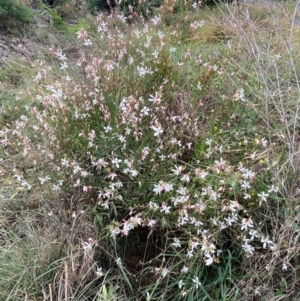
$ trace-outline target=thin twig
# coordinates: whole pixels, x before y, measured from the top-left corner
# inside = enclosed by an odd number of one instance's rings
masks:
[[[65,272],[65,286],[64,284],[65,292],[65,301],[69,300],[68,299],[68,269],[67,262],[65,262],[65,270],[64,268]]]

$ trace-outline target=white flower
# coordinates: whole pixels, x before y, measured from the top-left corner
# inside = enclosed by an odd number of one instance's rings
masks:
[[[260,286],[256,288],[254,294],[258,296],[262,295],[261,294],[260,292],[261,286]]]
[[[279,52],[276,56],[275,54],[275,60],[279,60],[281,58],[281,54]]]
[[[111,163],[115,165],[117,167],[115,168],[119,168],[119,163],[123,162],[122,161],[122,160],[115,158],[112,160],[111,159]]]
[[[205,243],[202,245],[201,250],[206,254],[215,253],[216,249],[216,246],[213,244],[207,241],[207,239],[205,239]]]
[[[42,185],[51,179],[48,175],[44,178],[38,178],[40,181],[41,185]]]
[[[160,193],[164,190],[163,189],[160,184],[156,185],[155,183],[154,187],[153,192],[155,192],[155,194],[162,194]]]
[[[157,210],[158,209],[158,205],[155,203],[151,201],[149,203],[149,208],[155,210]]]
[[[189,174],[184,174],[181,178],[180,180],[183,182],[190,182],[190,178]]]
[[[189,218],[187,217],[179,217],[178,220],[178,225],[182,226],[183,225],[187,224],[189,220]]]
[[[60,186],[58,185],[53,185],[53,191],[57,191],[60,190]]]
[[[65,62],[61,63],[61,65],[60,70],[67,69],[68,68],[68,64]]]
[[[98,267],[96,271],[97,272],[95,272],[97,277],[101,277],[105,275],[104,274],[101,267],[100,268]]]
[[[249,239],[244,239],[244,245],[243,243],[242,247],[246,253],[250,254],[248,255],[253,255],[255,250],[254,247],[248,244]]]
[[[17,181],[21,182],[22,180],[20,175],[15,175],[12,177],[17,179]]]
[[[154,189],[152,190],[156,193],[154,194],[159,194],[163,191],[169,192],[173,190],[173,185],[169,183],[167,183],[163,181],[159,181],[159,184],[154,185]]]
[[[187,252],[187,256],[188,258],[192,258],[194,256],[194,252],[193,254],[194,250],[192,249]]]
[[[267,201],[267,197],[270,195],[264,192],[260,192],[262,193],[258,194],[259,199],[260,197],[260,202],[264,201],[265,203]]]
[[[191,241],[191,246],[193,250],[199,246],[200,245],[202,245],[197,241]]]
[[[130,230],[134,229],[134,224],[130,222],[125,222],[123,226],[123,230],[121,231],[123,235],[127,236],[128,235]]]
[[[251,199],[251,196],[249,194],[245,193],[244,194],[244,195],[243,199],[247,199],[245,200],[250,199]]]
[[[266,148],[268,143],[268,141],[264,138],[262,138],[261,141],[262,146]]]
[[[114,228],[110,230],[111,234],[110,237],[114,237],[119,234],[120,234],[121,230],[118,228]]]
[[[166,159],[166,156],[162,154],[162,155],[159,156],[160,160],[163,161]]]
[[[288,268],[287,264],[285,263],[283,263],[282,268],[283,271],[286,271]]]
[[[212,139],[208,139],[208,137],[205,142],[205,143],[207,146],[211,146],[212,144]]]
[[[136,177],[138,175],[138,171],[134,169],[133,169],[129,170],[129,171],[132,177]]]
[[[140,77],[143,77],[147,74],[151,74],[154,72],[149,69],[149,68],[141,66],[138,66],[137,69],[138,72]]]
[[[119,266],[123,265],[122,264],[121,258],[119,256],[116,260],[116,264]]]
[[[203,21],[194,21],[194,22],[190,24],[190,27],[194,30],[201,27],[206,23],[202,20]],[[197,4],[197,3],[195,3],[192,5],[195,9]]]
[[[212,257],[210,254],[206,253],[205,256],[206,257],[205,261],[205,265],[207,265],[207,266],[212,264],[214,261],[213,255]]]
[[[251,229],[249,232],[250,237],[251,235],[250,240],[254,240],[254,238],[258,238],[259,236],[257,232],[257,231]]]
[[[107,133],[112,131],[112,127],[110,126],[105,126],[103,127],[106,134]]]
[[[39,82],[42,78],[42,76],[40,72],[38,72],[36,76],[34,81]]]
[[[274,243],[267,237],[262,236],[261,241],[263,244],[263,248],[266,248],[268,246],[274,246]]]
[[[224,219],[226,222],[228,226],[232,226],[232,225],[236,220],[236,218],[234,217],[227,217],[229,218],[224,218]]]
[[[196,9],[198,3],[197,2],[193,2],[192,7],[194,9]]]
[[[151,228],[152,227],[156,224],[156,221],[152,219],[151,218],[148,222],[147,226]]]
[[[169,183],[165,183],[165,191],[168,192],[172,191],[173,189],[173,185]]]
[[[157,137],[163,133],[163,130],[160,124],[156,125],[158,126],[151,126],[151,128],[154,132],[154,137]]]
[[[186,284],[182,281],[184,280],[180,280],[178,284],[179,289],[180,289]]]
[[[90,39],[85,39],[84,44],[86,46],[92,45],[92,43]]]
[[[183,291],[182,294],[183,298],[184,297],[188,294],[188,291]]]
[[[176,166],[175,164],[175,168],[171,170],[175,176],[176,174],[177,176],[181,174],[184,168],[183,166]]]
[[[171,206],[166,206],[166,205],[164,202],[162,205],[162,209],[161,207],[160,212],[167,214],[171,213],[170,212]]]
[[[151,19],[151,21],[154,25],[158,25],[161,21],[161,18],[157,16],[155,16],[155,17]]]
[[[165,278],[168,274],[170,272],[167,268],[163,268],[162,271],[162,278]]]
[[[84,242],[83,241],[82,246],[85,251],[91,251],[93,246],[96,246],[97,244],[95,240],[91,238],[90,239],[89,237],[88,242]]]
[[[155,104],[159,105],[161,102],[161,98],[158,92],[155,92],[155,96],[151,95],[150,96],[149,101],[154,103]]]
[[[241,88],[234,96],[233,94],[233,100],[238,101],[238,100],[245,101],[244,89]]]
[[[248,230],[248,228],[253,228],[253,220],[252,222],[251,218],[244,218],[242,221],[242,225],[241,230]]]
[[[174,242],[171,244],[176,248],[181,247],[180,241],[176,238],[174,238]]]
[[[243,172],[242,176],[244,179],[248,179],[253,180],[255,177],[255,172],[252,171],[248,169],[245,169]]]
[[[152,54],[156,60],[158,58],[158,54],[160,54],[155,50]]]
[[[199,282],[199,279],[197,275],[193,280],[192,278],[192,280],[195,285],[196,289],[197,289],[201,286],[201,282]]]
[[[273,192],[276,193],[279,191],[279,188],[273,185],[269,188],[268,192],[271,193]]]
[[[83,249],[88,251],[92,250],[92,245],[87,242],[84,242],[83,245]]]
[[[148,116],[150,111],[150,109],[148,107],[144,106],[141,110],[141,114],[144,116]]]
[[[245,190],[252,188],[251,187],[249,183],[250,182],[244,181],[243,181],[241,185],[241,188]]]
[[[181,270],[181,273],[186,274],[188,271],[189,270],[188,267],[184,266]]]
[[[195,175],[201,179],[204,179],[208,174],[207,172],[202,170],[199,168],[198,167],[195,171]]]

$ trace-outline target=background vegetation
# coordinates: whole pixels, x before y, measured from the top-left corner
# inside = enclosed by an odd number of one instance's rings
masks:
[[[120,5],[90,16],[86,2],[61,1],[50,7],[41,3],[25,33],[37,45],[39,51],[11,57],[1,66],[0,153],[0,300],[269,300],[298,300],[300,296],[299,235],[299,83],[298,79],[299,51],[298,4],[292,3],[268,6],[264,4],[218,5],[213,8],[191,3],[168,0],[160,4],[143,3],[141,7]],[[48,25],[43,32],[46,14]]]
[[[17,3],[13,0],[1,0],[0,3],[0,27],[4,27],[7,28],[18,24],[29,23],[31,14],[30,10],[27,6],[20,4]]]

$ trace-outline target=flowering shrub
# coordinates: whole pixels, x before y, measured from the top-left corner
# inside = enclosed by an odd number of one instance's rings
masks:
[[[180,300],[184,297],[197,300],[209,296],[220,299],[224,291],[209,292],[213,283],[232,287],[236,284],[231,282],[231,265],[242,273],[243,263],[260,254],[271,257],[278,251],[273,224],[267,217],[275,208],[279,211],[284,208],[281,198],[282,183],[273,177],[267,155],[272,145],[263,124],[256,124],[257,112],[248,104],[244,90],[222,86],[231,67],[218,52],[203,53],[182,41],[179,30],[171,31],[165,28],[158,15],[142,26],[129,27],[123,15],[104,16],[100,14],[97,19],[98,32],[94,35],[80,29],[78,36],[81,49],[76,61],[58,48],[51,48],[50,52],[56,63],[55,71],[44,61],[36,61],[33,66],[36,70],[36,89],[30,91],[31,103],[25,106],[26,113],[10,127],[2,128],[0,142],[7,153],[18,151],[36,172],[28,177],[20,173],[13,174],[15,181],[28,190],[45,189],[58,196],[68,194],[80,198],[79,207],[89,206],[100,230],[101,241],[96,242],[96,236],[80,242],[85,255],[104,244],[114,260],[109,267],[95,266],[95,277],[106,277],[111,268],[119,269],[133,293],[134,281],[129,280],[132,276],[139,285],[139,294],[148,300],[162,298],[160,288],[168,286],[168,290],[163,298]],[[197,34],[206,21],[191,21],[189,32],[197,43]],[[179,288],[181,294],[171,292],[175,285]],[[80,213],[79,209],[71,214],[75,220]],[[249,117],[249,123],[239,120],[245,116]],[[129,266],[134,261],[134,268]]]

